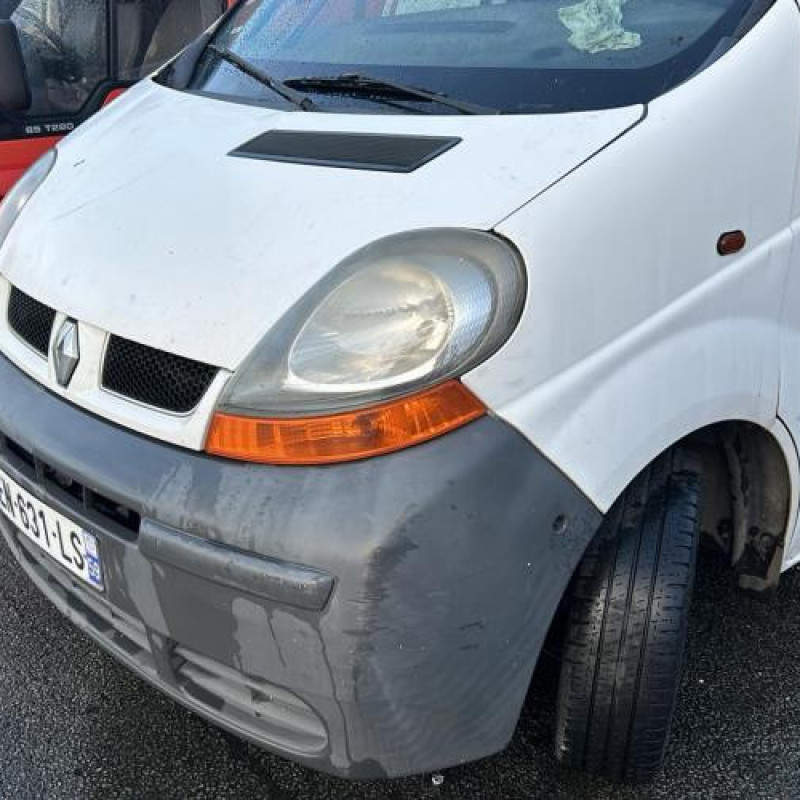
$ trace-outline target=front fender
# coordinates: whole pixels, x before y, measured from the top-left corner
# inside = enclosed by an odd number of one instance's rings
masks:
[[[697,428],[723,420],[750,421],[770,428],[776,421],[779,388],[779,321],[790,257],[790,225],[800,124],[800,72],[787,67],[800,62],[800,16],[791,0],[780,0],[744,39],[701,74],[651,104],[645,121],[497,226],[496,231],[516,244],[528,264],[529,293],[523,319],[504,349],[464,378],[466,383],[497,414],[513,424],[573,480],[600,509],[607,510],[629,482],[658,454]],[[748,246],[738,254],[721,258],[716,247],[722,233],[740,229],[747,234]]]

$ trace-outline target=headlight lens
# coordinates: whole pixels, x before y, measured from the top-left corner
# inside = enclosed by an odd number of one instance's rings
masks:
[[[1,249],[15,222],[23,209],[35,192],[43,183],[52,170],[57,158],[55,149],[51,149],[38,159],[20,179],[0,204],[0,247]]]
[[[360,251],[346,261],[284,317],[233,379],[222,400],[223,409],[265,416],[300,416],[332,413],[382,402],[460,375],[496,350],[516,326],[524,300],[525,284],[522,262],[514,249],[502,239],[488,233],[466,230],[429,230],[389,237]]]
[[[427,369],[443,349],[451,335],[455,324],[453,303],[446,286],[430,271],[413,264],[393,263],[369,267],[349,279],[331,294],[313,314],[293,345],[289,357],[288,384],[300,391],[332,392],[342,389],[357,391],[363,387],[389,384],[406,380]]]

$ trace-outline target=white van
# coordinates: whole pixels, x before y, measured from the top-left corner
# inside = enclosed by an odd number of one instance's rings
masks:
[[[705,533],[726,550],[741,586],[769,590],[800,556],[797,521],[800,418],[800,257],[797,246],[800,121],[800,13],[794,0],[318,0],[247,0],[151,80],[145,81],[46,155],[8,197],[0,212],[0,524],[7,543],[35,584],[84,631],[166,694],[247,739],[312,767],[353,778],[423,773],[491,755],[509,743],[548,630],[561,606],[566,614],[555,748],[562,762],[626,780],[646,780],[659,770],[680,676],[698,538]]]

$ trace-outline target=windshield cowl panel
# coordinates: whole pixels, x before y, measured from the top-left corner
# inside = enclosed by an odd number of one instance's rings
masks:
[[[220,27],[211,46],[199,58],[189,90],[283,108],[287,104],[266,86],[219,55],[225,50],[277,81],[299,86],[304,79],[317,78],[317,85],[305,84],[302,91],[322,109],[375,114],[400,113],[459,114],[458,104],[485,109],[487,113],[526,114],[601,110],[648,103],[693,76],[737,41],[772,4],[772,0],[477,0],[271,0],[248,0]],[[325,85],[324,80],[340,79],[344,75],[365,76],[371,81],[400,85],[453,101],[450,106],[416,96]]]

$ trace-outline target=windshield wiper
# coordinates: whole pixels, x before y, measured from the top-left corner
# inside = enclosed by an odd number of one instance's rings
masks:
[[[414,98],[452,108],[464,114],[483,115],[489,114],[493,115],[501,113],[498,109],[491,108],[451,98],[444,94],[357,73],[346,73],[335,76],[315,76],[288,78],[283,83],[288,87],[323,92],[335,92],[339,91],[365,96],[390,94],[406,98]]]
[[[218,57],[234,66],[241,72],[257,81],[285,99],[298,107],[303,111],[314,111],[319,109],[313,100],[282,81],[273,77],[252,63],[227,49],[218,47],[214,45],[209,45],[209,50],[215,53]]]

